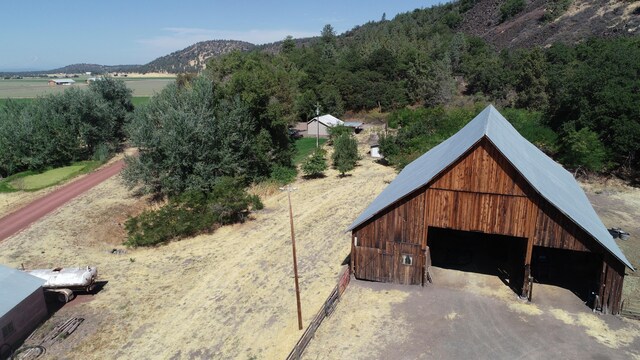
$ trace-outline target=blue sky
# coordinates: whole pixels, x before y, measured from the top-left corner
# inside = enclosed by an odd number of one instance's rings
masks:
[[[101,1],[87,0],[11,0],[2,3],[2,19],[0,23],[0,71],[33,70],[44,70],[76,63],[95,63],[108,65],[125,64],[144,64],[156,58],[203,40],[226,39],[242,40],[258,44],[281,40],[287,35],[302,37],[318,35],[325,24],[330,24],[340,33],[371,20],[378,21],[385,12],[388,20],[397,14],[433,5],[442,1],[388,0],[258,1],[225,1],[105,0]]]

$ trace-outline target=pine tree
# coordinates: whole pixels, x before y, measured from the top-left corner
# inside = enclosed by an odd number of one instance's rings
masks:
[[[312,154],[311,156],[306,159],[302,166],[302,170],[306,177],[321,177],[324,175],[324,171],[327,170],[327,164],[325,158],[326,151],[321,148],[317,148]]]
[[[357,148],[357,143],[354,137],[348,133],[344,133],[334,139],[334,152],[332,156],[333,166],[339,171],[341,176],[343,176],[348,172],[354,169],[359,158]]]

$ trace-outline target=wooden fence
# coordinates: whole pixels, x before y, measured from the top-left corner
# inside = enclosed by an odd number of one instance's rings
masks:
[[[324,319],[332,314],[335,309],[340,298],[346,289],[350,281],[350,268],[347,266],[340,276],[338,283],[334,288],[322,307],[315,316],[294,347],[287,357],[286,360],[296,360],[300,359],[304,351],[315,334],[320,325]]]

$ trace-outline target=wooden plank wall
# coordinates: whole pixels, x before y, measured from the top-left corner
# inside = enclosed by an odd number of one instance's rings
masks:
[[[487,139],[483,139],[451,167],[432,182],[429,187],[433,189],[443,189],[459,191],[496,194],[519,196],[527,196],[526,191],[531,188],[522,177]]]
[[[592,251],[591,249],[597,246],[590,236],[547,201],[543,201],[539,207],[539,212],[536,225],[534,239],[534,245],[539,246],[580,251]]]
[[[621,311],[622,291],[625,267],[619,261],[615,261],[610,254],[605,254],[603,261],[602,274],[601,274],[599,295],[602,305],[602,311],[605,313],[617,314]]]
[[[607,270],[602,278],[607,285],[602,297],[606,296],[611,308],[619,308],[624,267],[617,259],[607,256],[608,252],[589,235],[547,201],[539,196],[513,167],[488,140],[484,139],[473,147],[459,160],[430,183],[401,200],[353,231],[353,236],[358,238],[358,246],[353,247],[353,272],[357,278],[378,281],[406,283],[420,283],[413,280],[419,277],[410,269],[398,267],[399,258],[396,252],[399,244],[410,244],[410,253],[419,253],[418,248],[422,251],[428,246],[427,232],[428,226],[467,231],[477,231],[487,233],[529,238],[522,266],[530,264],[532,245],[580,251],[590,251],[600,253],[604,256]],[[420,262],[425,262],[421,254]]]

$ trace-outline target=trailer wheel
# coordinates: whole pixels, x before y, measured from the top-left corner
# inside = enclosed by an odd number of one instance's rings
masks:
[[[63,289],[56,292],[58,293],[57,297],[58,301],[64,304],[72,300],[75,296],[72,290],[68,289]]]

